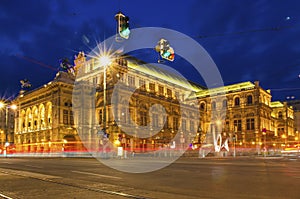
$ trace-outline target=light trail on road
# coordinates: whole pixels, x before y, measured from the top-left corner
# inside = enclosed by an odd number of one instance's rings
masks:
[[[90,191],[104,193],[106,194],[120,196],[128,198],[141,199],[151,199],[145,197],[134,195],[116,191],[107,190],[103,189],[99,189],[88,187],[81,185],[74,184],[63,182],[61,182],[53,180],[54,178],[58,178],[60,177],[36,173],[30,172],[20,171],[16,171],[12,169],[6,169],[0,168],[0,173],[3,173],[8,175],[12,175],[26,177],[38,180],[49,183],[53,183],[65,186],[73,187],[76,188]],[[6,199],[13,199],[4,195],[0,195]]]
[[[8,199],[14,199],[10,197],[0,193],[0,198],[3,197],[1,198]]]

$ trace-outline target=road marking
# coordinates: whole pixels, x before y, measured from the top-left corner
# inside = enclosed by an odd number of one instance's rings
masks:
[[[0,168],[0,172],[2,173],[9,174],[18,175],[24,177],[28,177],[40,179],[47,179],[56,178],[60,178],[62,177],[50,175],[38,173],[26,171],[21,171],[17,170],[9,169]]]
[[[12,198],[7,196],[0,193],[0,197],[2,197],[6,199],[14,199]]]
[[[72,172],[81,174],[92,175],[100,177],[108,178],[117,179],[119,180],[122,179],[121,177],[111,176],[99,174],[86,172],[76,171],[70,171]]]
[[[39,168],[39,169],[43,168],[43,167],[32,165],[23,165],[25,166],[35,168]]]
[[[2,162],[0,163],[9,164],[13,164],[10,162]]]

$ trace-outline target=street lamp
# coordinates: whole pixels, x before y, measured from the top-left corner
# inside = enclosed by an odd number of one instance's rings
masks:
[[[108,135],[106,129],[106,92],[107,83],[106,82],[106,69],[112,62],[112,55],[105,51],[101,51],[98,57],[97,56],[98,62],[100,67],[103,67],[103,116],[102,120],[103,126],[103,132],[102,141],[100,139],[99,143],[101,143],[102,142],[103,146],[103,151],[105,150],[108,138]]]
[[[282,137],[283,140],[284,138],[284,145],[286,148],[286,140],[287,136],[284,134],[283,133],[281,137]]]
[[[266,132],[264,130],[264,128],[262,133],[264,136],[264,157],[266,157],[267,150],[266,141]]]
[[[297,151],[299,157],[299,146],[300,148],[299,143],[299,133],[297,130],[296,133],[295,141],[297,141],[297,146],[296,144],[297,147]]]
[[[7,154],[7,147],[9,146],[8,137],[8,129],[9,131],[8,124],[8,111],[9,109],[16,110],[17,108],[17,106],[13,104],[11,105],[5,104],[5,103],[0,101],[0,109],[6,108],[5,109],[5,130],[4,128],[5,132],[5,147],[4,154],[6,158]]]
[[[106,68],[111,64],[112,60],[111,56],[108,55],[110,54],[102,54],[104,55],[100,55],[98,59],[99,63],[100,66],[104,67],[103,82],[103,99],[104,97],[103,102],[103,125],[104,131],[106,128],[106,99],[107,101],[106,96]]]

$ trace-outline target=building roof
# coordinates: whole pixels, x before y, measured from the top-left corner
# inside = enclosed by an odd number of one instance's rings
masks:
[[[167,82],[173,84],[180,86],[192,91],[197,92],[201,91],[206,88],[193,82],[189,81],[182,76],[172,73],[174,72],[168,71],[152,64],[149,64],[139,60],[135,58],[126,56],[126,60],[128,61],[128,68],[132,69],[145,74],[148,75],[158,78]]]
[[[230,93],[231,92],[235,92],[243,90],[249,90],[254,88],[255,86],[252,82],[248,81],[246,82],[244,82],[230,85],[214,88],[200,91],[196,93],[196,96],[199,97],[212,96],[220,94]]]
[[[32,90],[27,90],[29,91],[22,90],[20,91],[20,95],[25,96],[30,94],[36,91],[46,87],[52,84],[52,83],[59,82],[69,84],[74,84],[75,76],[66,72],[60,71],[58,72],[57,72],[55,77],[54,80],[47,83]]]
[[[284,107],[284,104],[282,102],[278,101],[273,101],[275,102],[271,102],[270,106],[273,108],[279,108]]]

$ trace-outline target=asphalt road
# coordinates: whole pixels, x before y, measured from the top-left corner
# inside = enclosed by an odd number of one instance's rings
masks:
[[[169,166],[163,169],[148,173],[133,174],[115,170],[104,165],[100,162],[92,158],[0,158],[0,197],[7,198],[19,199],[30,198],[36,199],[45,198],[82,198],[86,199],[93,198],[113,199],[124,198],[155,198],[159,199],[178,198],[182,199],[187,198],[195,199],[200,198],[268,198],[276,199],[283,198],[300,198],[300,159],[290,159],[286,158],[282,159],[234,158],[207,158],[203,159],[195,158],[181,158]],[[122,164],[131,166],[135,159],[128,159],[126,160],[117,160]],[[149,164],[155,160],[149,159]]]

